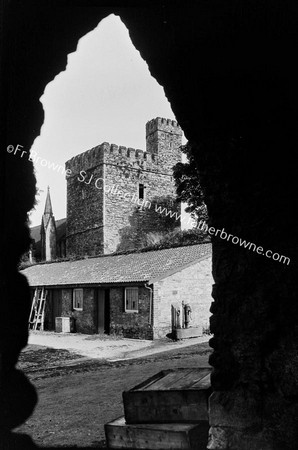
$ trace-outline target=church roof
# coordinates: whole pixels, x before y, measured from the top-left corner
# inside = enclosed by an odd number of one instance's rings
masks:
[[[129,253],[127,254],[104,255],[85,259],[34,265],[21,271],[27,278],[30,286],[60,286],[93,285],[138,282],[148,282],[150,284],[166,277],[211,256],[211,244],[207,243],[194,245],[164,249]]]
[[[65,236],[66,232],[66,218],[61,218],[63,219],[55,220],[56,228],[56,234],[57,242],[59,242],[59,240]],[[39,243],[41,239],[40,233],[41,225],[36,225],[38,226],[30,227],[30,237],[35,241],[35,245]]]

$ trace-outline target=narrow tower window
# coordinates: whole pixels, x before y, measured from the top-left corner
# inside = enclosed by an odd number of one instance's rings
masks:
[[[139,186],[139,199],[144,199],[144,192],[145,194],[144,189],[145,187],[143,186],[145,185],[140,183]]]

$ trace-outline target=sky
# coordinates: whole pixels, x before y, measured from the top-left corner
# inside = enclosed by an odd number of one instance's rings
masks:
[[[54,80],[47,85],[40,100],[43,106],[45,117],[40,136],[36,138],[31,149],[36,160],[34,164],[40,194],[37,198],[38,204],[30,215],[31,226],[40,225],[48,186],[50,190],[53,212],[56,220],[66,217],[66,179],[59,169],[54,170],[53,165],[64,167],[64,163],[72,157],[104,142],[136,148],[145,149],[145,123],[156,117],[175,118],[163,89],[150,74],[147,64],[132,44],[126,27],[117,16],[111,15],[106,18],[92,31],[79,40],[76,51],[68,55],[68,60],[66,70],[57,75]],[[52,168],[47,167],[52,164]]]

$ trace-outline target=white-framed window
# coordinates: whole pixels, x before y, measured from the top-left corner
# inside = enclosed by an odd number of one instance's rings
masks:
[[[135,313],[133,312],[138,312],[138,287],[129,287],[125,288],[125,312],[130,312]]]
[[[73,309],[75,310],[82,311],[83,309],[83,289],[81,288],[77,288],[79,289],[73,289]]]

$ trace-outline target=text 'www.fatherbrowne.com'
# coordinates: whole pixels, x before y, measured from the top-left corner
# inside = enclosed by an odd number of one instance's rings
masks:
[[[155,204],[155,212],[166,217],[174,218],[174,220],[180,220],[181,224],[187,220],[187,224],[212,235],[228,241],[243,248],[254,251],[258,254],[282,263],[289,265],[290,263],[290,258],[273,251],[269,249],[265,251],[262,246],[258,246],[254,243],[242,239],[237,236],[227,233],[224,228],[220,229],[216,229],[213,227],[209,227],[203,219],[197,224],[196,220],[190,216],[187,218],[186,216],[182,217],[180,212],[169,210],[166,207]],[[70,169],[66,169],[62,166],[49,161],[47,159],[39,157],[36,152],[32,151],[28,152],[24,150],[22,145],[19,144],[15,145],[7,145],[7,152],[14,155],[18,154],[22,159],[25,154],[28,160],[35,163],[39,163],[42,167],[47,167],[52,170],[59,172],[63,175],[70,176],[72,172]],[[143,209],[151,209],[152,205],[150,201],[143,199],[142,200],[138,199],[136,195],[133,195],[120,189],[118,191],[118,186],[105,186],[105,180],[100,178],[95,181],[96,187],[101,190],[102,189],[106,192],[123,198],[124,201],[129,201],[137,205]],[[88,184],[90,184],[90,179],[88,183],[84,182],[87,175],[85,171],[81,171],[79,175],[83,178],[78,177],[78,181]],[[98,181],[102,181],[103,185],[99,186],[97,184]]]

